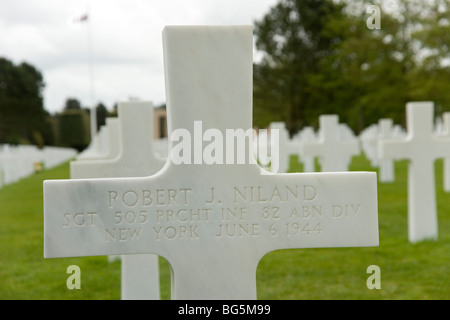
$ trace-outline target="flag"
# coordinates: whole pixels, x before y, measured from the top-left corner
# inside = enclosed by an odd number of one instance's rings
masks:
[[[74,19],[73,21],[76,22],[84,22],[88,20],[88,14],[84,14],[80,16],[79,17]]]

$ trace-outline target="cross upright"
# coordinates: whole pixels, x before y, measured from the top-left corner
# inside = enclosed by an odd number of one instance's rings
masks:
[[[285,173],[289,171],[290,161],[290,156],[293,154],[298,154],[298,150],[295,149],[299,146],[295,142],[290,139],[289,134],[284,122],[271,122],[270,125],[271,132],[273,130],[278,130],[279,139],[278,140],[279,144],[278,151],[279,152],[278,157],[274,157],[270,160],[278,160],[278,166],[275,166],[279,169],[276,171],[271,171],[274,172]]]
[[[299,157],[300,161],[303,162],[303,172],[314,172],[315,170],[314,156],[306,155],[305,156],[302,152],[302,148],[300,146]],[[312,142],[316,140],[317,138],[313,128],[309,126],[303,128],[300,132],[298,136],[301,144]]]
[[[153,132],[152,128],[153,118],[153,106],[151,102],[139,101],[118,103],[118,119],[109,118],[109,130],[116,132],[110,141],[111,149],[117,149],[111,158],[75,161],[71,161],[71,179],[96,178],[131,177],[151,176],[164,167],[165,161],[156,157],[153,149]],[[122,255],[121,260],[121,299],[126,300],[156,300],[160,299],[158,256],[151,254],[140,254],[138,255]],[[141,269],[146,269],[146,273],[142,275]],[[111,127],[111,119],[115,121]]]
[[[103,132],[104,138],[103,136],[102,142],[104,145],[103,147],[105,151],[104,155],[99,153],[97,158],[95,158],[95,155],[92,155],[92,159],[105,159],[112,158],[116,157],[119,153],[119,145],[114,141],[118,141],[120,133],[119,134],[120,128],[119,119],[111,117],[107,117],[105,121],[105,129]],[[83,160],[88,160],[87,158]]]
[[[170,263],[172,278],[171,293],[173,299],[256,299],[256,271],[259,260],[268,252],[279,249],[325,247],[357,247],[378,245],[378,230],[376,176],[375,172],[273,174],[263,170],[251,159],[252,91],[252,26],[169,26],[164,29],[163,36],[170,158],[160,172],[149,177],[73,180],[52,180],[44,182],[44,257],[54,257],[120,254],[153,253],[163,257]],[[81,213],[85,215],[86,226],[73,226],[73,215]],[[241,156],[240,151],[249,156],[245,164],[233,160]],[[201,158],[212,154],[213,148],[215,152],[214,161],[205,163]],[[183,159],[193,157],[194,161],[173,161],[182,154]],[[217,155],[226,153],[227,164]],[[220,147],[227,145],[225,151],[220,153]]]
[[[349,157],[359,154],[359,145],[357,140],[344,140],[340,138],[341,137],[337,115],[321,115],[319,118],[319,127],[320,125],[319,139],[314,142],[305,142],[301,147],[301,154],[308,156],[316,156],[320,158],[321,162],[322,171],[326,172],[347,171],[346,164]]]
[[[433,126],[434,106],[432,102],[410,102],[406,104],[407,124],[407,128],[408,132],[405,138],[398,139],[382,140],[379,145],[379,154],[382,159],[391,159],[396,160],[409,159],[408,176],[408,236],[410,242],[415,242],[427,239],[437,239],[438,235],[437,210],[436,201],[435,182],[434,161],[439,158],[450,156],[450,139],[440,138],[433,133]]]

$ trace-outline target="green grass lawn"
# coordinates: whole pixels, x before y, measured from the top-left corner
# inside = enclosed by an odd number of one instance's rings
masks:
[[[436,161],[436,177],[439,231],[439,240],[409,244],[407,238],[407,162],[396,162],[396,179],[394,183],[378,185],[379,232],[380,247],[281,250],[269,253],[261,260],[257,272],[258,299],[450,299],[450,195],[442,191],[442,161]],[[43,259],[43,215],[42,180],[69,178],[69,165],[67,163],[56,168],[42,172],[0,189],[0,299],[120,299],[120,262],[107,263],[107,257],[93,257],[50,259]],[[170,275],[168,262],[160,257],[161,289],[162,299],[170,299]],[[69,265],[78,265],[81,270],[81,290],[69,290],[65,284],[69,275],[66,271]],[[369,275],[366,271],[369,265],[378,265],[381,271],[381,289],[369,290],[365,284]],[[364,156],[354,158],[351,171],[373,170]],[[291,162],[291,171],[301,171],[301,166],[293,156]]]

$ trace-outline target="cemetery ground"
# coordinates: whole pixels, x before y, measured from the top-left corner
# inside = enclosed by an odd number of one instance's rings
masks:
[[[396,177],[394,183],[378,183],[378,210],[380,247],[297,249],[281,250],[269,253],[260,261],[257,272],[257,299],[279,300],[314,299],[450,299],[450,193],[444,193],[442,186],[442,160],[437,160],[435,166],[439,232],[439,241],[424,241],[413,244],[408,242],[407,227],[407,161],[395,162]],[[106,256],[47,259],[43,259],[43,210],[42,181],[49,179],[66,179],[70,177],[68,162],[53,169],[42,172],[0,189],[0,299],[43,299],[47,300],[62,299],[120,299],[120,261],[109,263]],[[160,257],[161,299],[170,299],[170,272],[168,262]],[[69,290],[65,283],[70,275],[66,271],[70,265],[78,265],[81,271],[81,288]],[[368,289],[366,282],[371,275],[366,269],[373,264],[380,268],[380,289]],[[353,158],[350,171],[374,171],[365,157],[361,155]],[[291,157],[291,172],[301,172],[302,168],[295,157]]]

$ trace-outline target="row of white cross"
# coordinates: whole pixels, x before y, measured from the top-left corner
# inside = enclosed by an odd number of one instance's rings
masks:
[[[169,140],[168,162],[156,157],[151,137],[152,109],[149,103],[120,103],[116,134],[120,142],[117,149],[105,151],[103,159],[79,159],[71,164],[71,180],[52,180],[44,182],[44,254],[45,258],[96,255],[122,255],[122,299],[159,299],[157,256],[162,256],[170,263],[172,277],[171,293],[173,299],[256,299],[256,269],[259,261],[268,252],[279,249],[296,248],[378,246],[377,180],[375,172],[269,173],[255,163],[233,164],[174,164],[170,159],[176,141]],[[195,123],[201,120],[203,128],[212,134],[211,144],[229,130],[249,130],[252,126],[252,30],[250,26],[212,27],[166,27],[163,36],[169,134],[180,129],[195,136]],[[349,159],[337,164],[324,156],[330,154],[334,157],[345,149],[350,155],[357,151],[351,142],[339,148],[336,141],[327,148],[304,145],[323,157],[321,164],[324,170],[342,169]],[[408,145],[417,140],[416,128],[421,126],[408,116],[408,135],[406,139],[382,143],[379,150],[382,157],[399,157],[390,151],[393,144]],[[420,112],[422,121],[427,121],[430,109],[428,105],[408,108],[408,113]],[[317,140],[322,143],[338,136],[337,131],[321,130],[323,136]],[[338,124],[337,117],[320,118],[322,128],[328,123]],[[405,150],[405,156],[416,157],[411,148]],[[430,148],[426,143],[427,155],[439,155]],[[437,237],[427,230],[418,236]],[[422,200],[432,192],[419,196]],[[423,159],[420,165],[429,163]],[[245,145],[246,151],[253,147]]]
[[[0,145],[0,188],[15,182],[45,168],[48,169],[67,161],[76,156],[77,151],[71,148],[51,147],[45,147],[41,149],[31,145],[16,145],[18,146],[3,144],[5,145]]]

